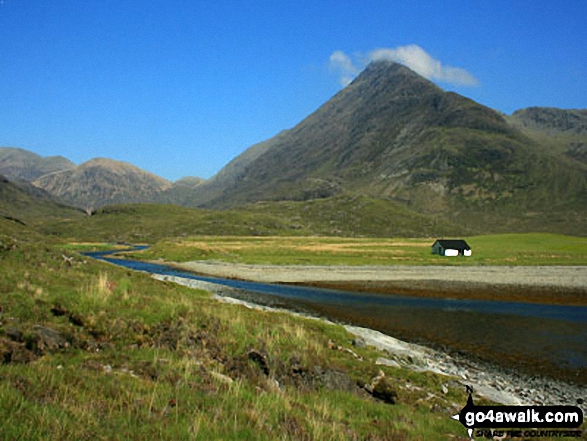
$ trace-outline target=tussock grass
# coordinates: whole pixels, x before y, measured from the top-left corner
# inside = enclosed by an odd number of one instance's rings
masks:
[[[82,290],[84,295],[97,305],[105,305],[113,294],[114,282],[108,280],[108,276],[107,273],[100,273],[97,278],[90,280]]]

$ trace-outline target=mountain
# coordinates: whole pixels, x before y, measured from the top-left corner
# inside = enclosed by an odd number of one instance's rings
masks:
[[[235,158],[211,179],[186,178],[172,183],[128,164],[105,159],[95,159],[74,168],[66,159],[59,166],[68,168],[37,177],[33,184],[70,203],[90,210],[107,204],[138,202],[170,203],[216,209],[244,207],[248,210],[272,212],[290,206],[282,203],[327,199],[333,202],[319,205],[334,216],[344,211],[357,195],[388,202],[389,213],[404,213],[404,219],[417,219],[419,215],[475,232],[522,231],[553,231],[574,234],[587,234],[587,111],[540,108],[523,109],[507,116],[453,92],[447,92],[403,65],[387,61],[379,61],[370,64],[356,79],[296,126],[250,148]],[[363,205],[367,209],[381,210],[382,205],[375,202]],[[304,211],[311,205],[294,205]]]
[[[556,150],[571,159],[587,165],[587,109],[581,109],[570,110],[554,108],[535,107],[515,111],[509,118],[511,124],[548,148]]]
[[[187,205],[191,205],[196,206],[201,205],[205,205],[211,201],[223,197],[222,195],[225,190],[238,184],[243,177],[247,173],[249,165],[267,151],[279,144],[282,140],[286,138],[289,131],[285,130],[274,137],[270,139],[254,145],[250,147],[231,161],[210,179],[200,185],[195,192],[191,194],[191,199],[187,201]]]
[[[538,131],[553,134],[587,135],[587,109],[566,110],[565,109],[540,107],[529,107],[531,108],[522,109],[515,111],[511,116],[512,121],[520,127],[530,131]]]
[[[449,162],[456,161],[465,146],[481,158],[472,158],[471,163],[486,156],[501,157],[502,146],[483,147],[479,134],[514,143],[518,141],[515,133],[498,113],[453,93],[448,93],[404,66],[389,62],[371,63],[354,81],[316,111],[291,130],[267,142],[271,146],[246,165],[237,178],[224,183],[222,196],[210,202],[211,206],[238,204],[260,200],[283,199],[301,199],[330,196],[345,190],[359,190],[378,197],[407,197],[404,190],[414,188],[420,183],[432,183],[432,191],[441,195],[446,192],[449,175],[454,168]]]
[[[205,182],[205,179],[199,177],[189,176],[188,177],[184,177],[178,180],[173,183],[174,186],[183,187],[194,188],[200,185]]]
[[[192,205],[191,202],[198,193],[200,187],[207,181],[203,178],[190,176],[182,178],[171,184],[171,186],[155,196],[152,200],[152,202],[188,206]]]
[[[104,205],[137,202],[151,202],[157,199],[165,190],[171,188],[172,184],[164,179],[155,175],[142,170],[135,166],[130,164],[109,159],[95,158],[71,169],[47,174],[33,181],[34,186],[39,187],[73,205],[90,210]]]
[[[184,205],[190,205],[198,186],[207,181],[198,177],[185,177],[173,183],[129,164],[108,159],[96,158],[78,166],[67,159],[60,156],[44,158],[32,152],[18,148],[0,148],[0,170],[11,183],[32,194],[36,192],[38,197],[51,199],[58,203],[67,203],[87,209],[93,209],[108,204],[140,202],[162,203]]]
[[[562,155],[548,153],[543,146],[501,114],[453,92],[447,92],[404,66],[393,62],[373,62],[350,84],[295,127],[262,144],[264,148],[251,158],[247,157],[237,173],[229,173],[228,166],[208,182],[218,184],[211,199],[210,194],[198,196],[195,202],[211,207],[223,208],[266,200],[301,200],[328,197],[347,192],[366,194],[372,197],[403,201],[417,211],[443,213],[453,217],[464,212],[518,210],[568,209],[585,206],[587,202],[587,181],[583,168]],[[228,172],[230,179],[220,179]],[[233,164],[241,161],[241,157],[234,159]]]
[[[52,196],[40,189],[36,188],[30,184],[22,183],[15,183],[10,181],[5,177],[0,175],[0,219],[14,224],[32,226],[44,226],[46,222],[52,220],[80,219],[84,216],[82,211],[55,201]]]
[[[20,180],[31,181],[45,174],[73,168],[76,164],[61,156],[42,157],[34,153],[18,148],[0,147],[0,174],[12,181]]]

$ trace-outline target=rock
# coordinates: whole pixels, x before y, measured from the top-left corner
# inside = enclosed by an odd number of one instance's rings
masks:
[[[350,354],[357,359],[361,361],[363,360],[363,358],[350,349],[348,348],[343,347],[336,344],[331,340],[329,340],[327,345],[329,349],[333,350],[337,350],[343,352],[345,352]]]
[[[281,391],[280,383],[275,379],[273,378],[268,378],[267,381],[267,388],[272,391],[274,392],[278,392]]]
[[[73,257],[69,257],[63,254],[62,253],[62,257],[64,261],[70,267],[72,266],[74,262],[74,258]]]
[[[375,398],[381,400],[386,403],[391,404],[395,404],[397,399],[397,393],[383,371],[380,370],[377,376],[372,379],[370,384],[365,386],[365,390],[371,394]]]
[[[397,393],[393,387],[390,381],[386,378],[382,378],[373,385],[372,393],[373,397],[381,400],[386,403],[391,404],[395,404],[397,399]]]
[[[213,371],[209,373],[212,377],[221,382],[229,385],[233,383],[234,381],[233,379],[223,374]]]
[[[52,329],[38,325],[37,325],[32,328],[34,333],[31,339],[27,343],[30,349],[38,353],[42,354],[46,352],[52,352],[67,348],[71,345],[62,334]]]
[[[351,343],[353,346],[361,348],[365,348],[367,345],[365,339],[361,337],[357,337],[353,339]]]
[[[27,349],[24,344],[4,338],[0,338],[0,363],[5,364],[16,363],[20,363],[25,364],[34,361],[36,358],[35,354]]]
[[[449,390],[447,386],[448,385],[443,384],[442,386],[442,390],[443,394],[448,394]]]
[[[357,388],[356,384],[347,373],[340,371],[329,369],[325,369],[317,365],[312,369],[315,380],[324,387],[331,390],[340,390],[350,392],[356,392]]]
[[[376,365],[382,365],[392,367],[400,368],[401,366],[396,361],[387,359],[388,358],[378,357],[376,361]]]
[[[253,361],[262,371],[266,376],[268,376],[270,372],[269,366],[267,361],[267,357],[256,350],[251,350],[248,352],[248,356],[249,360]]]
[[[393,387],[387,379],[384,379],[376,384],[374,388],[372,393],[373,397],[381,400],[389,404],[396,404],[397,394]]]

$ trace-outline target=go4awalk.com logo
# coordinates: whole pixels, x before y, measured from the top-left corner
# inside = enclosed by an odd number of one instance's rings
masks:
[[[472,388],[467,385],[468,397],[467,403],[460,412],[451,418],[457,420],[467,429],[470,439],[474,440],[473,436],[486,438],[501,437],[581,437],[581,430],[577,430],[583,422],[583,412],[578,406],[478,406],[473,403]]]

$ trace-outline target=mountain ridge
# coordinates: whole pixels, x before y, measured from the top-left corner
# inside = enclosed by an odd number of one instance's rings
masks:
[[[150,202],[159,194],[165,190],[171,188],[172,184],[165,179],[140,169],[132,164],[105,158],[94,158],[71,169],[53,172],[42,176],[33,181],[34,185],[60,197],[64,201],[91,211],[91,210],[107,204],[138,202]]]
[[[533,130],[535,130],[558,134],[563,133],[567,133],[577,135],[587,135],[587,109],[563,109],[548,107],[530,107],[522,109],[516,110],[510,117],[516,125]]]
[[[75,164],[68,159],[61,156],[55,156],[43,157],[30,151],[21,148],[13,147],[0,147],[0,174],[12,181],[20,180],[31,181],[47,173],[64,170],[75,167]]]
[[[248,148],[207,181],[192,178],[172,183],[131,165],[105,159],[95,159],[67,170],[56,171],[37,178],[34,183],[69,202],[87,208],[116,203],[143,202],[171,203],[217,209],[251,206],[259,202],[304,201],[356,194],[401,203],[414,212],[434,214],[468,227],[497,228],[496,222],[512,225],[540,225],[527,217],[536,214],[557,220],[553,228],[572,221],[559,220],[558,214],[565,213],[578,225],[573,231],[584,231],[587,201],[587,136],[583,134],[587,111],[544,108],[521,109],[507,116],[458,94],[446,91],[402,65],[386,61],[373,62],[352,82],[295,126]],[[95,165],[93,174],[79,171],[91,168],[88,164]]]
[[[534,174],[549,174],[545,162],[551,161],[564,181],[580,181],[578,169],[564,170],[567,165],[558,158],[543,158],[531,138],[515,127],[500,113],[452,92],[447,92],[404,66],[391,62],[379,61],[371,64],[351,83],[283,136],[261,155],[247,164],[246,173],[242,173],[237,181],[223,188],[220,196],[205,203],[206,207],[225,208],[263,200],[301,200],[314,197],[328,197],[344,191],[357,191],[371,196],[409,201],[418,208],[448,211],[456,204],[479,205],[479,201],[494,202],[501,200],[532,205],[532,200],[548,190],[532,176],[524,176],[524,170],[533,170]],[[583,184],[573,195],[585,199]],[[527,196],[528,191],[533,191],[533,196]]]
[[[511,124],[526,134],[547,149],[559,152],[572,161],[587,168],[587,109],[563,109],[544,107],[531,107],[518,110],[508,117]]]

